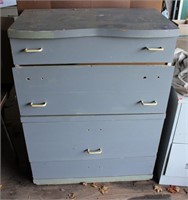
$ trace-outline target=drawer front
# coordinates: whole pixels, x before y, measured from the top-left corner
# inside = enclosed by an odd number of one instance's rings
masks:
[[[114,114],[137,113],[165,113],[169,94],[174,67],[160,66],[110,66],[77,66],[25,67],[18,67],[13,69],[16,89],[21,116],[38,115],[73,115],[96,114]]]
[[[129,62],[133,63],[142,62],[158,62],[172,62],[176,41],[176,37],[166,38],[133,38],[111,37],[80,37],[76,38],[56,39],[37,39],[30,40],[20,39],[10,39],[11,44],[14,63],[16,65],[52,64],[93,63],[114,63]]]
[[[188,103],[187,102],[180,105],[179,116],[177,120],[177,123],[175,131],[174,139],[174,143],[177,143],[188,144]]]
[[[165,175],[168,176],[183,177],[187,177],[188,179],[188,144],[173,144],[170,152],[170,156],[168,162]]]
[[[155,161],[155,157],[143,157],[139,158],[134,158],[115,159],[91,160],[79,160],[48,162],[31,162],[31,166],[34,179],[47,179],[78,178],[83,177],[81,178],[102,177],[111,177],[135,175],[150,175],[153,173],[153,169]]]
[[[117,116],[103,116],[81,117],[67,117],[58,119],[58,117],[54,118],[52,117],[47,119],[43,118],[42,121],[34,122],[38,119],[32,122],[23,122],[24,131],[28,152],[30,162],[50,161],[73,160],[89,160],[94,159],[117,158],[149,156],[155,156],[158,148],[159,140],[163,123],[164,117],[163,115],[143,115],[138,116],[134,115],[130,116]]]

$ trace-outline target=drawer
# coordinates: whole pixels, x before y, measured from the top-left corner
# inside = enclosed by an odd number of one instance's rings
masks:
[[[173,23],[168,20],[157,11],[146,9],[111,9],[106,9],[60,9],[54,10],[50,9],[44,10],[28,10],[24,11],[9,29],[8,32],[12,48],[13,58],[15,65],[55,64],[82,63],[116,63],[129,62],[133,63],[148,62],[172,62],[176,41],[178,34],[178,27]]]
[[[60,117],[45,117],[41,118],[35,117],[22,118],[22,120],[25,137],[30,162],[52,161],[73,160],[85,160],[113,158],[120,158],[122,159],[132,157],[155,157],[157,152],[162,127],[164,118],[164,115],[135,115],[121,116],[114,115],[110,116],[104,116]]]
[[[180,177],[187,177],[188,179],[188,144],[172,144],[172,147],[170,153],[169,159],[167,164],[166,171],[165,175],[167,176]]]
[[[129,63],[156,63],[154,62],[161,63],[172,62],[176,41],[176,37],[164,38],[134,38],[112,37],[78,37],[76,38],[50,39],[10,39],[12,51],[13,59],[15,65],[57,64],[63,64],[86,63]]]
[[[131,175],[152,175],[155,158],[153,157],[143,157],[139,158],[134,158],[115,159],[93,160],[74,160],[66,161],[44,162],[31,162],[31,166],[33,174],[33,179],[65,179],[78,178],[82,177],[83,178],[106,177],[128,176]]]
[[[178,116],[175,132],[174,138],[173,142],[176,143],[188,144],[188,102],[187,102],[180,104],[180,108],[179,113],[176,114],[180,114]]]
[[[87,66],[74,65],[70,66],[53,66],[17,67],[13,69],[15,84],[21,116],[57,115],[74,115],[97,114],[114,114],[137,113],[165,113],[169,94],[174,67],[170,66],[134,66],[112,65],[105,66],[103,65],[85,65]]]

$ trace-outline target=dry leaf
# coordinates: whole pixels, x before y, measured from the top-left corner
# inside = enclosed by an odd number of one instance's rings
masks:
[[[176,193],[176,192],[173,188],[169,187],[168,189],[167,187],[167,191],[171,193]]]
[[[104,195],[105,193],[105,191],[101,189],[99,189],[100,193]]]
[[[178,194],[180,191],[180,187],[176,186],[175,185],[175,189]]]
[[[100,187],[99,190],[101,193],[101,194],[105,194],[108,193],[108,187],[104,185]]]
[[[98,187],[96,183],[91,183],[91,186],[95,188],[99,188]]]
[[[87,183],[85,182],[80,183],[84,186],[87,186]]]
[[[108,187],[104,185],[100,187],[102,188],[101,189],[105,190],[106,192],[108,189]]]
[[[180,191],[180,188],[175,186],[169,186],[166,190],[171,193],[176,193]]]
[[[154,190],[158,193],[163,191],[162,187],[158,185],[155,185],[154,188]]]
[[[76,197],[74,193],[70,193],[69,195],[68,193],[68,198],[71,199],[76,199]]]
[[[95,188],[99,188],[98,189],[102,195],[103,194],[108,193],[108,187],[104,185],[99,186],[95,183],[91,183],[91,186]]]

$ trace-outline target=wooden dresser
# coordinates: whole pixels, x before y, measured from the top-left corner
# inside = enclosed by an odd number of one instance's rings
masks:
[[[52,9],[48,10],[25,10],[8,30],[11,45],[13,58],[15,66],[13,72],[17,96],[30,164],[32,169],[34,184],[48,184],[108,181],[145,180],[152,178],[159,143],[167,106],[174,67],[164,64],[172,61],[175,46],[178,33],[178,27],[165,18],[158,11],[147,9]]]

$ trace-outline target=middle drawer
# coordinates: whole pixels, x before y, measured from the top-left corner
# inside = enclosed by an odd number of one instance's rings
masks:
[[[153,113],[164,113],[166,108],[170,89],[172,76],[174,67],[170,66],[137,66],[115,65],[102,66],[94,65],[72,65],[68,66],[51,66],[19,67],[13,68],[16,89],[21,116],[58,115],[77,115],[100,114]]]

